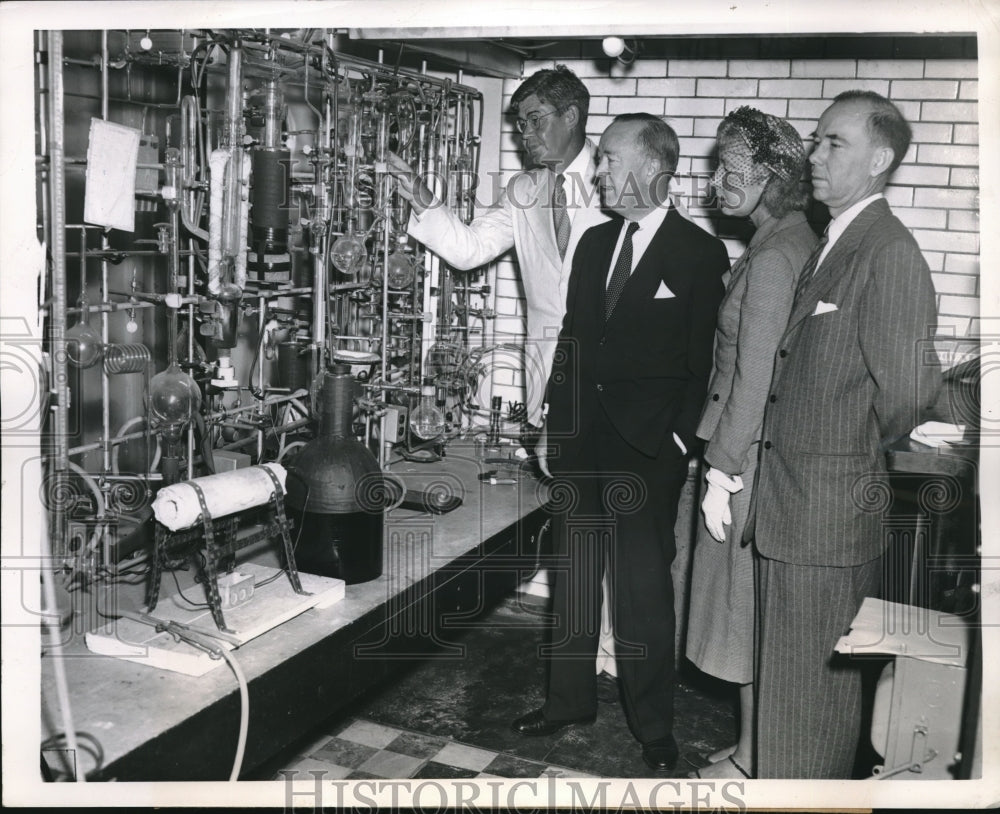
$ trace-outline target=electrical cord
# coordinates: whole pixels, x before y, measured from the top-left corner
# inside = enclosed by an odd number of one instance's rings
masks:
[[[95,765],[90,772],[95,772],[103,766],[104,758],[104,750],[97,738],[88,732],[79,730],[74,733],[75,739],[75,746],[71,751],[84,751],[94,759]],[[54,782],[56,778],[44,757],[44,751],[70,751],[69,739],[65,733],[60,732],[44,740],[41,744],[42,764],[49,772],[49,782]]]
[[[226,660],[236,677],[239,686],[241,703],[240,725],[236,751],[229,781],[238,780],[244,758],[247,739],[249,719],[249,695],[247,679],[239,664],[222,643],[208,644],[201,641],[195,642],[184,636],[186,641],[207,651],[212,657],[221,657]],[[70,749],[82,748],[93,756],[99,769],[103,763],[104,754],[100,744],[94,737],[85,732],[76,732],[75,737],[91,741],[91,746],[85,745],[75,739],[65,739],[71,744]],[[109,618],[122,618],[117,615],[107,613],[98,603],[97,609],[100,615]],[[178,588],[178,595],[194,606],[181,592],[175,571],[170,572]],[[65,737],[60,734],[43,743],[42,748],[55,738]],[[178,633],[172,631],[176,639]],[[201,605],[203,609],[209,605]]]
[[[296,538],[292,545],[293,554],[297,549],[304,526],[304,521],[306,514],[310,489],[308,482],[298,473],[294,470],[288,470],[287,475],[297,477],[305,485],[306,493],[301,512]],[[284,570],[278,570],[275,574],[258,583],[255,583],[255,589],[269,584],[284,574]]]
[[[238,780],[244,757],[248,731],[249,717],[249,696],[247,680],[238,662],[226,648],[220,644],[215,652],[222,656],[227,662],[235,675],[239,686],[241,702],[240,726],[235,757],[229,780],[231,782]]]
[[[169,572],[174,581],[177,588],[177,596],[194,609],[208,609],[210,606],[206,603],[198,603],[188,599],[183,593],[175,570],[170,569]]]
[[[63,656],[63,652],[58,621],[54,614],[58,606],[56,601],[53,575],[49,569],[42,569],[43,596],[49,612],[44,618],[46,626],[53,640],[53,668],[58,699],[66,735],[67,748],[75,753],[79,748],[74,725],[65,667],[66,660]],[[51,561],[51,553],[48,533],[43,533],[42,538],[42,556]],[[77,772],[74,778],[76,782],[86,783],[85,773]]]
[[[307,481],[297,472],[293,469],[289,469],[287,475],[298,477],[301,482],[303,482],[306,488],[306,494],[303,502],[302,511],[299,523],[299,528],[292,548],[294,553],[297,549],[304,526],[304,520],[306,515],[310,491],[310,487]]]

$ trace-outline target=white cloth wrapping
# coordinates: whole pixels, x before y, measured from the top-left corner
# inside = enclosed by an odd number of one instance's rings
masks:
[[[152,509],[157,520],[171,531],[177,531],[189,528],[197,522],[202,512],[196,491],[190,484],[197,484],[203,491],[207,508],[213,519],[222,517],[267,503],[273,496],[274,486],[270,477],[263,471],[265,467],[273,472],[284,490],[286,475],[285,467],[276,463],[266,464],[198,478],[168,486],[160,490],[152,504]]]

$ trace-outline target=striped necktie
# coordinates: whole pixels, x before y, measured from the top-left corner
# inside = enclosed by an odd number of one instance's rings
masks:
[[[553,216],[556,240],[560,258],[564,260],[570,239],[571,224],[567,209],[567,198],[564,183],[564,175],[560,173],[555,176],[552,196]]]
[[[796,288],[796,300],[801,294],[813,277],[818,266],[820,258],[829,240],[828,226],[820,240],[801,271]]]
[[[626,284],[631,274],[632,268],[633,244],[633,236],[640,226],[636,221],[629,221],[619,255],[605,293],[605,320],[609,319]]]

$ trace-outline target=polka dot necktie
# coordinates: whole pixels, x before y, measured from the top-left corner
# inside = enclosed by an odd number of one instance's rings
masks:
[[[633,236],[640,226],[637,222],[631,221],[628,225],[621,249],[605,293],[605,320],[609,319],[626,284],[631,274],[632,268],[633,242]]]

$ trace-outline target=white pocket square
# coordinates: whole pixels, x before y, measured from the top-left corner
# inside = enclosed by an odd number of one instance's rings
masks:
[[[819,301],[812,315],[820,315],[838,310],[838,306],[833,303],[828,303],[823,301]]]
[[[655,294],[654,299],[661,299],[674,298],[676,295],[669,289],[665,283],[661,280],[659,287]]]

